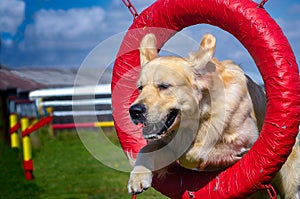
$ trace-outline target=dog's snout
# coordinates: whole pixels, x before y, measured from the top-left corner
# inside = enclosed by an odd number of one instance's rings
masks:
[[[129,110],[130,115],[134,123],[137,124],[139,123],[144,124],[146,121],[145,115],[146,111],[146,106],[143,104],[134,104],[136,105],[132,105]]]

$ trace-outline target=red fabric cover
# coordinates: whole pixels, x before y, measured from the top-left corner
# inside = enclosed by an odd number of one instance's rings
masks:
[[[226,170],[219,173],[207,173],[190,171],[177,166],[173,168],[177,172],[168,175],[166,179],[159,180],[155,177],[152,185],[159,191],[172,198],[189,198],[186,190],[193,190],[196,198],[242,198],[259,189],[263,189],[269,182],[285,161],[291,150],[298,132],[300,104],[300,92],[298,67],[290,45],[280,28],[263,8],[258,8],[258,4],[249,0],[159,0],[140,14],[130,27],[122,43],[114,66],[112,84],[112,97],[113,115],[117,132],[122,146],[125,152],[132,152],[134,156],[146,142],[141,136],[141,129],[132,123],[129,116],[128,109],[136,96],[136,82],[140,68],[138,47],[141,39],[147,32],[154,32],[158,39],[157,43],[160,48],[172,35],[186,27],[196,24],[205,23],[216,26],[232,34],[242,43],[252,56],[262,76],[265,83],[267,98],[267,112],[265,122],[260,137],[246,156],[240,161]],[[151,29],[157,27],[169,29],[175,31]]]

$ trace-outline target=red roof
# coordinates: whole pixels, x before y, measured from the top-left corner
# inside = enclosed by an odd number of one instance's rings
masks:
[[[18,76],[14,74],[8,70],[2,69],[0,69],[0,90],[14,89],[18,89],[22,91],[30,91],[38,89],[43,88],[46,86],[42,84],[29,79]]]

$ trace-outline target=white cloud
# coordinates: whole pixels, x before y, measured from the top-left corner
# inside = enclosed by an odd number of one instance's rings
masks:
[[[40,10],[35,13],[32,23],[26,27],[24,42],[19,46],[23,53],[23,57],[26,57],[30,66],[33,61],[39,65],[79,65],[88,53],[98,44],[110,38],[111,36],[127,30],[133,22],[133,17],[121,0],[113,0],[106,10],[100,7],[78,8],[74,8],[67,10]],[[203,34],[208,33],[214,34],[217,38],[218,42],[216,55],[220,60],[227,59],[232,59],[243,66],[246,71],[252,72],[253,65],[253,61],[248,53],[235,38],[228,33],[218,28],[207,25],[197,25],[185,29],[181,32],[195,41],[195,45],[188,46],[185,39],[181,40],[175,40],[176,36],[165,45],[183,53],[179,55],[186,56],[191,51],[196,50],[198,44]],[[281,24],[285,32],[294,45],[300,43],[300,28],[300,22],[281,20]],[[153,0],[130,0],[139,13],[154,2]],[[2,20],[2,2],[22,2],[15,0],[0,0],[0,24]],[[108,49],[103,56],[111,52]],[[33,54],[34,59],[30,58]],[[8,45],[10,41],[6,41]],[[295,48],[300,50],[298,46]],[[23,61],[26,59],[18,59]],[[0,32],[2,27],[0,25]]]
[[[11,39],[2,39],[2,42],[4,45],[5,46],[11,47],[13,44],[13,40]]]
[[[9,33],[13,35],[16,33],[17,29],[22,22],[24,18],[25,8],[25,4],[23,1],[15,0],[1,0],[0,3],[0,32],[5,32]]]
[[[72,38],[76,38],[87,35],[92,32],[100,28],[103,22],[105,11],[99,7],[91,7],[93,8],[75,9],[71,9],[66,11],[64,10],[41,10],[36,14],[34,18],[35,22],[32,27],[31,27],[36,35],[41,37],[50,38],[57,37]]]
[[[88,8],[77,9],[77,8],[66,10],[41,10],[36,13],[34,17],[34,23],[27,26],[25,36],[25,46],[26,50],[31,49],[35,49],[39,48],[46,49],[51,49],[64,50],[68,49],[72,50],[81,49],[91,48],[97,41],[97,34],[98,38],[104,28],[105,30],[105,24],[104,20],[106,12],[100,7],[92,7]]]
[[[26,28],[24,40],[23,42],[19,44],[19,49],[30,58],[34,53],[35,57],[31,62],[35,62],[36,65],[52,65],[56,66],[58,65],[77,66],[81,63],[91,50],[101,42],[107,39],[111,36],[127,30],[132,22],[132,16],[127,12],[127,8],[121,5],[119,6],[113,6],[106,10],[105,10],[100,7],[79,8],[74,8],[67,10],[40,10],[34,15],[32,24],[29,24]]]

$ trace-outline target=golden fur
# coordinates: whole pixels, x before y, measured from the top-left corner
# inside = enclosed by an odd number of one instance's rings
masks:
[[[216,38],[209,34],[203,36],[198,51],[191,53],[188,58],[172,57],[159,57],[157,53],[156,40],[154,34],[147,34],[141,42],[140,49],[141,71],[137,85],[140,92],[139,96],[131,107],[130,113],[135,123],[142,123],[144,127],[143,133],[144,137],[150,140],[148,145],[142,149],[137,159],[128,184],[129,193],[138,193],[151,186],[152,176],[152,171],[163,168],[169,162],[178,162],[182,167],[199,170],[216,170],[226,168],[242,158],[244,154],[248,152],[257,139],[264,120],[266,100],[263,90],[244,74],[241,68],[230,61],[219,61],[213,57],[216,45]],[[300,157],[299,148],[296,144],[294,149],[273,183],[279,191],[282,198],[298,199],[297,190],[300,180]],[[163,132],[156,130],[164,120],[167,125],[167,120],[171,120]],[[252,196],[254,198],[263,198],[266,193],[262,192]],[[144,152],[150,153],[160,149],[161,153],[148,156]],[[183,150],[179,146],[184,143],[189,145]],[[175,148],[168,145],[174,139]]]

